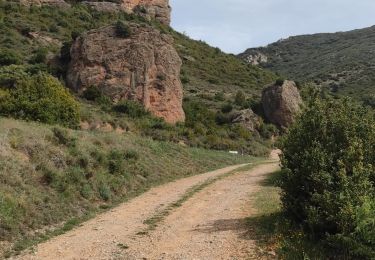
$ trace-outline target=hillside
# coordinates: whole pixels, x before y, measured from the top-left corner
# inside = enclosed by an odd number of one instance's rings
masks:
[[[81,119],[90,129],[109,124],[115,129],[119,127],[160,140],[167,140],[177,142],[182,141],[189,145],[218,149],[240,149],[246,152],[259,154],[259,147],[264,147],[265,139],[244,129],[240,126],[231,124],[228,112],[224,117],[221,111],[224,106],[232,107],[229,111],[239,110],[259,101],[260,91],[264,86],[274,81],[276,76],[272,73],[240,61],[234,56],[222,53],[219,49],[213,48],[202,42],[192,40],[167,26],[154,22],[149,22],[141,17],[120,12],[116,13],[103,13],[87,6],[77,4],[67,9],[55,8],[46,6],[26,8],[14,3],[2,1],[0,12],[1,30],[0,43],[0,61],[1,65],[18,64],[26,67],[31,74],[44,71],[61,80],[64,85],[68,63],[70,62],[69,52],[72,41],[85,32],[93,29],[115,24],[120,21],[149,25],[159,30],[164,34],[169,34],[175,39],[174,44],[182,60],[181,80],[184,86],[184,100],[183,105],[186,116],[186,123],[174,126],[166,124],[148,116],[131,115],[127,112],[123,113],[114,112],[112,104],[104,97],[85,98],[80,94],[75,94],[79,99]],[[243,93],[245,102],[237,106],[234,101],[236,95],[239,91]],[[264,136],[268,137],[270,128],[266,125],[261,127]],[[217,121],[217,117],[224,120]]]
[[[65,231],[81,221],[145,190],[154,185],[219,167],[255,160],[249,155],[262,156],[267,155],[272,144],[270,137],[277,132],[276,128],[259,120],[256,130],[251,131],[242,124],[232,122],[232,114],[259,103],[262,88],[275,80],[276,76],[272,72],[244,63],[232,55],[228,55],[202,42],[192,40],[166,25],[142,16],[120,12],[101,12],[89,6],[70,2],[69,7],[43,6],[24,6],[14,2],[0,0],[0,197],[0,254],[12,247],[15,252],[35,242]],[[114,40],[124,44],[137,44],[137,51],[131,48],[126,57],[137,57],[131,60],[122,59],[112,76],[123,77],[128,71],[121,71],[122,65],[127,64],[134,80],[129,80],[131,85],[141,82],[143,65],[150,65],[152,73],[145,76],[156,94],[164,93],[166,86],[163,82],[180,82],[179,76],[170,78],[162,73],[167,67],[174,73],[179,72],[180,57],[182,61],[181,80],[183,87],[183,109],[187,120],[171,125],[160,118],[143,103],[130,100],[113,101],[112,97],[97,86],[80,86],[81,82],[77,80],[78,89],[68,87],[67,75],[71,73],[73,61],[77,62],[77,74],[83,74],[79,56],[72,57],[74,45],[78,51],[82,50],[80,43],[92,36],[109,32]],[[144,57],[138,54],[143,52],[141,38],[156,35],[153,50]],[[245,156],[235,156],[228,154],[228,150],[238,150]],[[90,54],[98,54],[95,44],[91,45]],[[111,82],[112,77],[106,76],[100,80]],[[108,48],[105,54],[111,54],[114,48]],[[94,62],[82,66],[90,69]],[[113,55],[116,62],[123,56]],[[151,63],[143,58],[150,54]],[[156,53],[162,63],[152,57]],[[176,55],[171,63],[170,54]],[[170,63],[178,67],[169,68]],[[100,37],[106,44],[105,37]],[[116,46],[116,51],[123,51]]]
[[[374,71],[375,61],[375,27],[368,28],[346,32],[330,33],[296,36],[281,40],[265,47],[249,49],[238,56],[244,60],[251,63],[256,63],[260,62],[261,67],[267,68],[288,78],[294,79],[302,82],[311,81],[326,87],[333,93],[352,96],[359,99],[366,99],[370,95],[375,94],[375,75]],[[258,54],[264,54],[263,58]]]

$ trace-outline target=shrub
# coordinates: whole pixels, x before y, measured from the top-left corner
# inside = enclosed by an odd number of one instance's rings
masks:
[[[259,132],[262,137],[268,139],[272,138],[272,136],[274,136],[278,134],[278,130],[276,126],[272,124],[268,124],[262,123],[259,128]]]
[[[30,63],[34,64],[41,63],[45,63],[47,58],[48,50],[45,48],[38,48],[35,52],[35,53],[32,57],[30,61]]]
[[[102,183],[99,187],[99,194],[101,198],[105,201],[109,201],[111,197],[111,191],[107,184]]]
[[[140,103],[134,101],[126,100],[127,101],[122,101],[119,103],[113,106],[113,110],[116,112],[126,114],[131,117],[134,118],[145,117],[143,116],[150,115]]]
[[[68,147],[75,147],[76,145],[77,139],[73,137],[72,138],[68,131],[69,130],[58,127],[54,127],[52,130],[53,133],[56,140],[58,144],[64,145]]]
[[[374,115],[364,108],[347,101],[336,100],[322,101],[315,99],[301,116],[297,122],[289,131],[282,143],[282,165],[285,170],[285,174],[282,181],[282,202],[288,217],[296,223],[302,226],[309,235],[317,239],[321,239],[330,245],[336,247],[337,251],[351,256],[351,258],[375,258],[375,237],[374,233],[375,223],[375,193],[374,189],[375,177],[375,124]]]
[[[233,108],[232,104],[228,103],[224,105],[223,105],[221,109],[221,112],[224,113],[228,113],[232,111],[233,109]]]
[[[280,78],[276,80],[275,85],[280,86],[282,86],[284,84],[285,80],[281,78]]]
[[[241,107],[245,105],[246,103],[246,97],[243,91],[238,91],[236,94],[234,102],[235,102],[235,104]]]
[[[218,125],[222,125],[231,123],[232,116],[227,114],[217,113],[215,120]]]
[[[0,97],[0,113],[5,116],[12,116],[17,118],[33,120],[51,124],[60,124],[71,127],[76,127],[79,122],[79,106],[77,102],[65,87],[55,78],[45,73],[40,73],[33,75],[26,72],[23,67],[13,65],[6,67],[0,68],[0,87],[2,90]]]
[[[222,92],[217,92],[214,97],[215,100],[218,101],[225,101],[225,96],[224,92],[220,91]]]
[[[83,98],[84,98],[91,101],[95,101],[99,100],[102,96],[103,95],[102,92],[99,87],[95,86],[89,86],[83,93]]]
[[[2,66],[6,66],[14,64],[16,64],[16,65],[21,63],[21,59],[19,55],[15,52],[11,50],[3,49],[4,50],[0,50],[0,65]]]
[[[115,26],[117,36],[122,38],[126,38],[130,36],[131,34],[131,30],[129,26],[126,22],[120,20],[118,21],[117,22]]]

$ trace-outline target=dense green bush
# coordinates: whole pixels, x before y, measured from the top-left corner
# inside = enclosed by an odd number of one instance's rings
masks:
[[[0,68],[0,113],[5,116],[12,116],[17,118],[33,120],[51,124],[61,124],[66,126],[75,127],[79,121],[79,105],[66,88],[55,78],[45,73],[32,74],[27,72],[24,67],[13,65]]]
[[[17,53],[11,50],[3,49],[1,50],[0,51],[0,65],[2,66],[6,66],[14,64],[19,64],[21,63],[21,59]]]
[[[35,52],[30,61],[30,63],[34,64],[41,63],[45,63],[47,58],[48,50],[45,48],[38,48]]]
[[[131,34],[131,30],[128,24],[125,22],[121,20],[117,21],[117,22],[115,26],[116,30],[116,32],[117,36],[122,38],[126,38],[130,36]]]
[[[374,114],[348,100],[336,100],[322,101],[317,99],[312,101],[310,105],[295,124],[289,131],[282,143],[282,165],[285,170],[285,174],[281,185],[283,206],[289,218],[303,227],[307,233],[315,239],[320,239],[335,249],[344,257],[367,259],[375,259],[375,132],[375,123]]]
[[[103,95],[103,94],[99,87],[95,86],[90,86],[84,91],[82,95],[83,97],[84,98],[90,101],[98,101]]]
[[[149,115],[149,112],[145,110],[145,108],[140,103],[133,101],[127,100],[125,100],[113,106],[113,110],[116,112],[125,114],[133,118],[137,118],[147,116],[145,115]]]

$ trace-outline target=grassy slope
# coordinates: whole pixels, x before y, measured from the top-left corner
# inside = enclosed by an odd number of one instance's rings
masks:
[[[220,49],[212,47],[201,41],[195,41],[177,32],[172,32],[175,39],[175,46],[183,60],[182,75],[182,79],[186,81],[185,86],[185,94],[189,97],[194,96],[199,98],[204,94],[208,97],[213,94],[223,91],[225,95],[232,97],[239,90],[245,92],[248,98],[258,98],[264,86],[270,84],[275,80],[276,76],[269,71],[262,69],[258,67],[246,64],[238,59],[233,55],[223,53]]]
[[[143,138],[131,134],[123,135],[112,133],[88,132],[62,129],[35,123],[30,123],[8,119],[0,119],[0,202],[0,216],[1,222],[0,233],[1,241],[13,241],[22,237],[25,238],[33,230],[55,225],[73,217],[79,217],[104,207],[108,207],[145,190],[152,186],[178,178],[184,177],[229,165],[252,161],[256,159],[248,156],[234,156],[224,152],[218,152],[194,148],[190,148],[171,143],[153,141],[147,138]]]
[[[320,34],[291,37],[285,40],[280,41],[263,48],[250,49],[246,52],[259,51],[265,54],[269,57],[269,62],[262,65],[273,71],[294,79],[301,81],[314,81],[325,86],[329,86],[335,93],[337,89],[339,94],[350,95],[360,99],[365,97],[369,94],[375,94],[375,75],[374,71],[375,63],[375,27],[357,30],[330,34]]]

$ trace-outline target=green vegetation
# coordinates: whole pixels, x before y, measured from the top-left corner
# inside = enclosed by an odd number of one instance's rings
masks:
[[[31,76],[43,71],[52,75],[64,82],[66,71],[70,58],[69,50],[73,40],[86,31],[106,25],[115,25],[119,33],[124,37],[129,37],[128,22],[148,23],[164,33],[173,35],[175,42],[175,46],[183,60],[183,65],[181,76],[184,86],[184,107],[187,117],[187,123],[171,126],[151,116],[141,107],[133,102],[122,102],[116,105],[96,87],[90,87],[82,95],[80,102],[82,120],[92,125],[109,124],[116,128],[122,128],[145,136],[149,136],[156,140],[182,142],[191,146],[222,150],[232,149],[263,156],[267,152],[271,142],[265,140],[266,135],[250,132],[240,125],[233,125],[230,120],[233,113],[259,102],[260,90],[266,85],[274,81],[277,77],[272,73],[254,66],[247,65],[232,55],[227,54],[200,41],[194,41],[170,28],[154,22],[149,23],[140,17],[123,13],[114,14],[97,12],[86,6],[75,4],[70,9],[60,9],[46,6],[29,8],[20,6],[16,3],[1,1],[0,6],[0,61],[4,64],[22,64],[30,68],[28,72]],[[62,123],[49,120],[41,120],[50,123]],[[35,120],[33,116],[26,118]],[[269,128],[266,124],[262,128]],[[236,98],[237,93],[241,95]],[[226,105],[226,109],[221,108]]]
[[[55,78],[48,74],[41,72],[33,75],[28,72],[21,66],[12,65],[0,68],[0,113],[4,116],[11,116],[16,118],[33,120],[51,124],[58,123],[67,126],[74,127],[78,125],[79,121],[79,104],[64,86]]]
[[[22,239],[23,243],[18,243],[14,249],[21,250],[31,242],[26,239],[34,235],[43,237],[44,232],[40,231],[34,234],[34,230],[53,230],[60,227],[59,223],[72,219],[77,223],[77,218],[85,218],[102,209],[110,207],[142,192],[153,186],[173,180],[229,165],[253,161],[254,157],[230,155],[226,152],[218,152],[186,147],[176,144],[156,141],[133,134],[121,135],[113,133],[87,132],[6,119],[0,119],[1,148],[0,153],[0,216],[1,222],[0,235],[1,241],[13,242]],[[64,230],[68,229],[73,225],[67,225]]]
[[[268,71],[255,66],[245,64],[234,55],[223,53],[220,49],[212,47],[201,41],[195,41],[182,34],[174,31],[169,31],[174,36],[176,49],[183,60],[183,64],[181,73],[181,77],[184,84],[185,96],[191,99],[198,99],[199,101],[209,105],[214,108],[222,105],[221,101],[225,101],[226,97],[233,100],[238,91],[242,91],[247,99],[259,99],[262,90],[264,86],[272,83],[277,79],[276,75]]]
[[[116,32],[117,36],[123,38],[127,38],[131,35],[131,31],[129,25],[125,22],[120,20],[116,22],[115,28],[116,26]]]
[[[324,86],[331,94],[340,95],[351,96],[359,100],[365,99],[368,95],[375,93],[375,75],[374,71],[375,61],[375,56],[373,52],[375,36],[375,27],[368,28],[346,32],[318,34],[297,36],[282,40],[262,48],[250,49],[239,56],[244,59],[248,55],[260,52],[268,57],[268,62],[261,64],[262,67],[269,69],[288,78],[303,82],[314,82],[319,85]]]
[[[231,118],[235,112],[259,103],[260,89],[277,79],[273,73],[244,63],[232,55],[226,54],[199,41],[195,41],[156,22],[148,22],[140,17],[123,13],[101,13],[86,6],[74,3],[71,8],[63,9],[52,7],[23,7],[16,2],[0,1],[0,115],[23,120],[32,120],[50,124],[32,123],[1,118],[0,129],[0,220],[0,239],[2,243],[1,254],[7,242],[14,243],[12,250],[17,251],[37,242],[70,229],[79,222],[142,192],[155,185],[227,165],[252,161],[254,157],[230,155],[226,152],[210,151],[202,148],[221,150],[237,150],[246,154],[263,155],[268,153],[271,142],[265,139],[272,130],[270,126],[263,124],[260,133],[252,133],[239,124],[231,124]],[[73,96],[64,88],[67,66],[70,60],[70,47],[75,39],[89,30],[113,24],[121,37],[130,37],[129,22],[146,23],[174,37],[176,47],[183,61],[181,79],[184,84],[184,109],[186,113],[186,123],[180,123],[174,126],[152,116],[139,103],[124,101],[115,104],[96,87],[90,87],[80,95]],[[75,131],[78,124],[84,125],[87,131]]]
[[[290,221],[292,227],[300,228],[307,240],[316,248],[320,246],[323,249],[318,251],[332,257],[346,259],[373,259],[375,255],[375,213],[375,118],[372,112],[347,100],[321,100],[313,98],[309,106],[297,122],[289,131],[282,143],[283,156],[282,165],[285,170],[281,183],[282,193],[282,201],[286,216]]]

